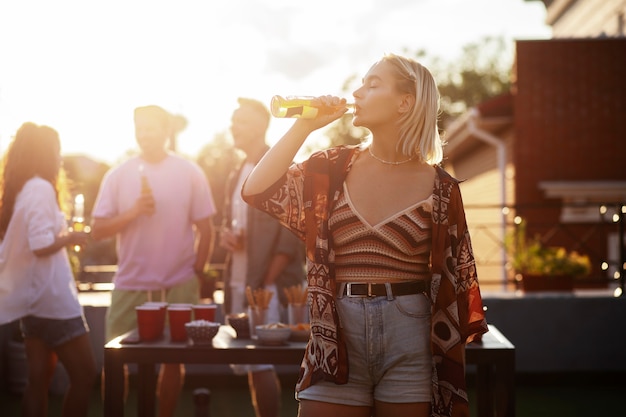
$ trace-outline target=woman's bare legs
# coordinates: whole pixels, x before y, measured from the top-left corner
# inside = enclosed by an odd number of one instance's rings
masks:
[[[430,402],[416,403],[392,403],[377,401],[375,401],[375,417],[392,417],[396,416],[400,417],[404,416],[423,417],[430,417]]]
[[[353,406],[338,404],[307,400],[300,400],[298,417],[315,417],[319,416],[330,417],[403,417],[407,416],[418,417],[429,417],[430,413],[430,403],[391,403],[375,401],[375,406],[373,411],[371,407],[357,406]]]
[[[280,407],[281,387],[279,379],[274,370],[268,370],[253,372],[248,372],[248,379],[249,387],[252,399],[252,403],[257,417],[276,417],[280,415]]]
[[[58,347],[56,350],[59,359],[64,366],[69,376],[70,385],[64,399],[62,413],[63,417],[83,417],[88,415],[89,402],[95,385],[98,372],[90,340],[88,334],[84,334]]]
[[[354,406],[309,400],[300,400],[299,407],[298,417],[317,417],[321,416],[326,417],[370,417],[372,411],[371,407],[359,406]]]
[[[176,364],[169,363],[165,364],[161,364],[157,384],[158,411],[157,413],[158,417],[170,417],[174,415],[179,397],[184,384],[185,374],[185,368],[183,364]]]
[[[22,417],[43,417],[47,416],[48,406],[48,391],[53,375],[57,360],[56,354],[51,350],[39,339],[35,338],[25,338],[24,343],[27,357],[28,367],[28,382],[22,397]]]

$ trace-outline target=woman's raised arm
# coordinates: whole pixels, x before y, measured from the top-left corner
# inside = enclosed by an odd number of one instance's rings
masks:
[[[294,159],[296,154],[308,136],[314,131],[325,126],[341,117],[347,110],[347,108],[341,108],[331,114],[321,114],[313,119],[297,119],[290,129],[284,135],[264,156],[255,167],[244,184],[242,191],[243,196],[249,196],[261,193],[266,190],[280,178],[288,169]],[[345,104],[345,100],[338,97],[330,96],[325,96],[317,98],[325,105],[334,106]]]

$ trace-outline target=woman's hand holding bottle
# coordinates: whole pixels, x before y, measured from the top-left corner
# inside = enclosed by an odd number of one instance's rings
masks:
[[[277,95],[272,97],[270,105],[272,116],[279,118],[291,118],[314,119],[324,115],[331,115],[343,110],[342,115],[350,109],[354,109],[354,104],[347,103],[345,99],[340,98],[329,95],[319,97],[307,96],[288,96],[284,98],[281,96]]]
[[[70,246],[74,246],[83,247],[88,241],[89,237],[89,233],[84,231],[72,231],[67,233],[67,244]]]
[[[314,118],[307,118],[299,117],[293,125],[277,143],[267,152],[248,177],[242,191],[243,195],[253,195],[264,191],[287,171],[299,149],[310,134],[314,131],[329,124],[338,119],[347,112],[348,106],[345,99],[335,96],[328,95],[311,98],[311,103],[320,108],[328,111],[317,112]]]

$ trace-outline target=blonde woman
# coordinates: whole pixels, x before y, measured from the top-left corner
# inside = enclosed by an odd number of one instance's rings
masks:
[[[327,416],[357,417],[382,416],[452,416],[469,415],[464,378],[464,345],[487,331],[471,245],[458,183],[439,166],[443,153],[437,126],[439,95],[434,78],[426,68],[411,59],[389,53],[373,65],[363,79],[363,83],[353,94],[355,101],[354,125],[369,129],[372,141],[362,146],[340,146],[315,153],[304,163],[290,163],[310,133],[341,117],[346,111],[345,100],[330,96],[318,97],[318,104],[328,108],[315,119],[299,119],[252,171],[242,189],[243,197],[247,202],[272,214],[306,242],[311,334],[296,387],[300,417]]]

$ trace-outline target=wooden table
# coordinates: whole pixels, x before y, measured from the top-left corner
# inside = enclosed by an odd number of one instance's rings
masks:
[[[515,346],[494,326],[489,324],[489,332],[484,335],[480,343],[472,343],[466,346],[466,363],[476,365],[476,401],[477,415],[481,417],[515,417]]]
[[[104,348],[105,391],[104,410],[104,417],[122,417],[124,413],[124,364],[137,363],[138,399],[138,417],[154,417],[156,401],[155,397],[156,381],[155,365],[161,363],[216,364],[243,363],[256,364],[267,363],[297,365],[302,361],[305,342],[291,342],[282,346],[261,346],[253,339],[236,339],[234,330],[228,326],[222,326],[210,346],[192,346],[184,342],[178,343],[170,342],[167,334],[160,340],[152,342],[122,343],[126,338],[133,337],[133,332],[114,339],[107,343]],[[494,326],[489,326],[490,332],[484,335],[482,342],[469,345],[466,350],[467,364],[477,364],[476,382],[478,415],[482,417],[514,417],[514,396],[515,348]]]

